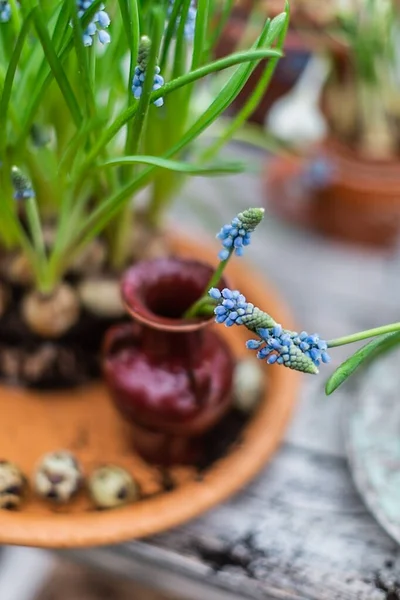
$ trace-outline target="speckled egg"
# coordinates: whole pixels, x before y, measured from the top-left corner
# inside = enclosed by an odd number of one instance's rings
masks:
[[[11,510],[19,507],[23,498],[26,486],[26,478],[17,466],[10,462],[1,459],[0,464],[0,509],[4,509]]]
[[[233,403],[235,408],[246,414],[250,414],[254,412],[262,398],[263,393],[266,389],[265,370],[260,364],[260,361],[257,361],[253,358],[248,359],[246,358],[238,362],[234,373],[233,394]]]
[[[83,481],[83,477],[82,470],[76,458],[68,451],[63,450],[50,453],[43,457],[37,467],[34,477],[34,488],[37,494],[44,498],[51,500],[58,503],[66,503],[77,493],[81,486]]]
[[[93,501],[98,508],[107,509],[118,507],[138,500],[140,496],[140,490],[137,483],[127,471],[120,467],[112,465],[106,465],[95,470],[91,475],[88,484],[90,494]]]

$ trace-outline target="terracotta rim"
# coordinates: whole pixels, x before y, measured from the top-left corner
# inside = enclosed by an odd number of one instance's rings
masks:
[[[268,389],[259,408],[244,430],[242,443],[213,465],[205,474],[201,481],[190,481],[172,491],[114,511],[100,512],[60,513],[56,515],[52,511],[10,513],[6,511],[0,511],[0,543],[53,548],[76,548],[112,544],[152,535],[177,526],[201,514],[236,493],[258,473],[277,448],[283,436],[294,406],[299,383],[299,373],[272,365],[268,370]],[[234,261],[227,273],[237,287],[242,290],[250,301],[267,307],[277,320],[292,329],[293,322],[284,302],[271,286],[260,286],[260,278],[253,273],[244,262]],[[216,263],[216,246],[195,244],[189,239],[175,236],[171,238],[172,252],[181,256],[193,257],[200,254],[203,260]],[[3,387],[0,392],[9,396],[8,402],[18,402],[18,398],[25,397],[28,392]],[[87,393],[104,393],[104,389],[100,386],[77,390],[76,396],[83,402]]]
[[[203,328],[208,325],[212,318],[206,318],[187,320],[156,315],[148,306],[144,297],[148,291],[143,289],[142,274],[145,275],[149,268],[158,268],[166,279],[174,270],[181,271],[181,261],[173,258],[159,258],[154,260],[145,261],[133,266],[127,270],[122,280],[121,290],[123,302],[128,313],[137,321],[145,325],[149,325],[154,329],[162,329],[163,331],[180,332],[185,332],[194,331]],[[187,264],[202,270],[204,274],[205,286],[207,281],[212,276],[212,269],[210,265],[193,259],[184,260]],[[224,279],[222,284],[226,285]]]

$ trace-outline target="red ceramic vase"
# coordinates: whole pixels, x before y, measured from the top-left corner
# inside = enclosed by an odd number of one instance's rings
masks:
[[[150,462],[162,465],[194,463],[200,457],[202,436],[220,420],[230,407],[234,362],[228,346],[210,327],[212,319],[183,319],[182,315],[202,294],[212,273],[211,267],[196,261],[172,258],[140,262],[127,271],[122,280],[122,296],[127,309],[133,318],[133,323],[113,327],[106,335],[103,366],[105,378],[117,408],[132,426],[134,446],[141,456]]]

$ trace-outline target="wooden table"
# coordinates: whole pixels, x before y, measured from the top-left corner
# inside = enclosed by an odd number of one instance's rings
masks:
[[[286,600],[395,600],[400,597],[400,554],[398,548],[367,512],[353,485],[346,461],[341,424],[343,403],[351,402],[355,385],[346,385],[328,400],[324,395],[324,383],[327,375],[350,351],[345,348],[333,352],[333,363],[317,377],[305,376],[296,412],[283,444],[273,460],[253,483],[231,500],[187,525],[154,538],[110,548],[72,553],[73,557],[139,580],[180,597],[201,600],[240,598]],[[247,256],[282,292],[293,309],[300,328],[318,332],[328,338],[398,319],[400,259],[383,254],[346,247],[292,229],[267,216],[265,224],[255,235]],[[211,233],[241,209],[262,203],[261,186],[256,176],[245,175],[234,178],[193,180],[174,212],[180,224],[186,221],[194,231],[207,229]]]

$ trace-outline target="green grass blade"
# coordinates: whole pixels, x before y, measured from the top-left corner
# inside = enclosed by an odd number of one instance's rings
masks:
[[[219,151],[235,133],[247,120],[254,112],[262,99],[267,90],[280,58],[275,58],[269,61],[260,78],[253,92],[239,112],[219,138],[206,150],[202,156],[204,160],[208,160],[217,154]],[[276,49],[282,50],[285,40],[289,23],[289,14],[283,13],[273,19],[268,30],[266,46],[269,46],[278,38]]]
[[[244,52],[236,53],[203,66],[172,81],[167,83],[159,90],[151,93],[150,101],[153,102],[160,97],[166,96],[176,90],[188,84],[196,81],[214,72],[245,63],[261,60],[265,58],[272,58],[281,56],[281,52],[277,50],[267,49],[257,49]],[[92,163],[102,150],[127,123],[136,113],[138,108],[137,103],[123,111],[107,129],[89,155],[83,169],[87,168],[88,164]]]
[[[0,139],[0,157],[4,154],[7,142],[7,117],[11,96],[14,81],[19,62],[26,38],[30,30],[32,17],[32,12],[27,15],[25,19],[12,54],[10,62],[7,70],[0,102],[0,130],[1,134]]]
[[[78,12],[76,0],[69,0],[69,4],[72,17],[73,35],[77,60],[78,66],[79,82],[82,88],[86,106],[86,118],[93,118],[96,113],[96,108],[94,92],[91,82],[91,77],[89,69],[88,50],[84,45],[82,41],[83,37],[83,31],[80,20],[78,16]]]
[[[218,162],[208,165],[194,165],[181,161],[177,161],[154,156],[136,155],[110,159],[98,165],[99,169],[124,165],[137,164],[145,164],[189,175],[205,176],[222,175],[229,173],[238,173],[242,172],[246,169],[246,165],[241,162]]]
[[[173,4],[171,13],[169,17],[167,27],[164,36],[160,57],[159,65],[162,73],[164,72],[166,67],[170,46],[176,32],[175,29],[177,18],[182,8],[183,0],[175,0],[174,4]]]
[[[46,27],[39,7],[33,8],[33,18],[36,30],[46,57],[54,77],[56,79],[75,124],[79,127],[82,121],[82,115],[77,100],[63,68],[62,63],[56,52]]]
[[[191,70],[194,70],[202,65],[205,54],[207,38],[210,7],[210,0],[198,0],[194,39],[192,62]]]
[[[384,352],[389,350],[400,343],[400,332],[395,332],[383,336],[370,342],[357,351],[337,368],[335,372],[331,376],[326,383],[325,387],[325,391],[327,395],[331,394],[341,385],[367,360],[372,360]]]
[[[21,146],[25,143],[25,139],[29,134],[33,122],[43,97],[54,78],[53,70],[49,69],[45,58],[38,75],[35,93],[30,97],[28,106],[24,110],[25,116],[19,136],[17,141],[16,146]],[[64,45],[58,56],[59,63],[62,65],[74,46],[73,39],[73,33],[71,29],[65,37]],[[103,0],[94,0],[93,4],[87,9],[82,17],[81,22],[82,28],[86,28],[101,4]],[[42,66],[44,71],[42,74]]]
[[[158,53],[163,31],[164,23],[164,14],[158,6],[151,10],[152,22],[151,43],[146,70],[145,80],[143,81],[142,93],[139,100],[137,109],[130,134],[130,139],[127,140],[127,147],[130,153],[135,154],[140,146],[141,138],[144,130],[146,118],[149,110],[155,70],[157,63]]]
[[[133,96],[130,89],[137,60],[140,35],[140,30],[139,13],[138,0],[119,0],[120,10],[130,54],[130,63],[128,89],[128,103],[131,103]]]

